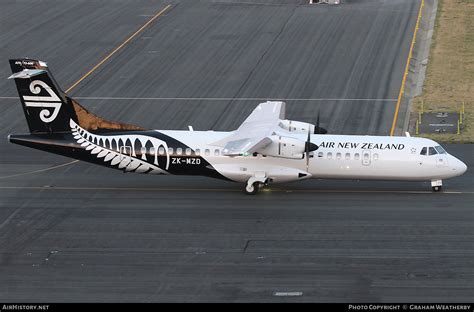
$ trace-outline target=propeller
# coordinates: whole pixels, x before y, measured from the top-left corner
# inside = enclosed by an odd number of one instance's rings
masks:
[[[314,128],[314,134],[326,134],[327,132],[327,130],[321,127],[320,126],[320,106],[318,110],[317,120],[316,124]]]
[[[309,128],[308,130],[308,134],[307,139],[305,143],[305,148],[306,166],[307,171],[309,171],[309,160],[310,152],[316,150],[320,147],[315,144],[311,142],[311,132]]]

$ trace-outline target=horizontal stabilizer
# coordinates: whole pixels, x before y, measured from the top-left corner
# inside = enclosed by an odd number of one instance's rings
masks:
[[[41,69],[25,69],[21,71],[16,73],[15,73],[8,77],[8,79],[14,79],[18,78],[23,79],[28,79],[35,76],[45,73],[46,73],[46,71]]]

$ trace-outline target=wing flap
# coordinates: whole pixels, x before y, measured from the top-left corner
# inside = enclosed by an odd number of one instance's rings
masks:
[[[253,138],[249,138],[233,141],[228,142],[224,147],[223,154],[227,156],[236,156],[241,155],[247,153],[252,153],[257,150],[263,148],[273,141],[268,137],[261,138],[255,137]]]

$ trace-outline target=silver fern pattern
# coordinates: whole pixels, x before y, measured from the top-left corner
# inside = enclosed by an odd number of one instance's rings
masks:
[[[170,159],[166,142],[156,138],[143,135],[110,135],[106,136],[93,134],[82,128],[74,121],[70,118],[70,126],[74,140],[92,154],[106,163],[110,162],[109,166],[114,166],[129,172],[157,174],[166,174],[169,167]],[[165,170],[161,169],[158,161],[158,157],[166,157],[166,164],[163,163]],[[141,148],[138,152],[134,149],[139,141]],[[153,156],[152,164],[146,157],[147,154]],[[131,145],[126,145],[127,140]]]

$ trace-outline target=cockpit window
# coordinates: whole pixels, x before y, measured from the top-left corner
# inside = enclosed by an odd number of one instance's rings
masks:
[[[420,153],[420,155],[427,155],[427,147],[423,147]]]
[[[435,146],[435,148],[439,154],[446,154],[446,152],[443,147],[439,146]]]
[[[429,155],[433,155],[437,154],[437,152],[434,147],[429,147]]]

